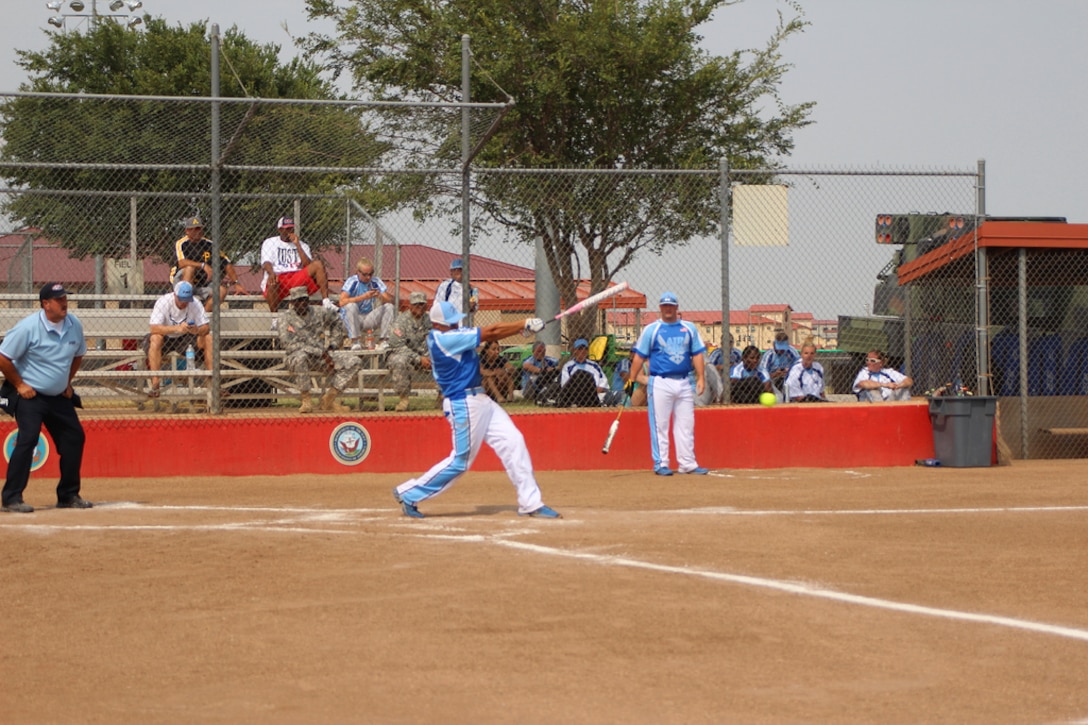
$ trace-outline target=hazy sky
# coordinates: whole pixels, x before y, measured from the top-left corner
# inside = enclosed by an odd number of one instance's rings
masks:
[[[798,132],[791,167],[973,169],[979,158],[987,161],[987,213],[995,215],[1063,215],[1073,222],[1088,222],[1088,199],[1078,179],[1088,168],[1088,149],[1081,124],[1088,106],[1088,86],[1078,74],[1088,66],[1088,45],[1082,37],[1088,25],[1088,0],[800,0],[811,26],[784,46],[785,60],[793,65],[782,88],[786,102],[816,101],[813,126]],[[292,54],[291,39],[281,25],[285,23],[292,34],[303,35],[308,29],[301,0],[146,0],[142,11],[180,22],[207,18],[225,28],[236,23],[254,40],[279,43]],[[704,30],[706,48],[717,53],[761,45],[777,23],[777,11],[791,12],[781,0],[750,0],[722,10]],[[49,15],[44,0],[6,0],[4,22],[7,45],[0,49],[0,90],[15,90],[24,76],[14,64],[14,48],[37,49],[46,46]],[[675,257],[677,263],[707,264],[703,253],[689,258]],[[106,0],[99,0],[99,12],[105,12]],[[658,283],[645,290],[657,294]]]

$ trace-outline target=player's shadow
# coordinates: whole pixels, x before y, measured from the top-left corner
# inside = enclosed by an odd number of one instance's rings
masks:
[[[476,507],[472,510],[446,514],[444,515],[453,516],[493,516],[513,512],[516,516],[517,510],[517,506],[503,505],[482,505]]]

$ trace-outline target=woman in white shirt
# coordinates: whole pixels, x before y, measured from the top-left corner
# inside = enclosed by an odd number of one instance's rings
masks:
[[[860,401],[876,402],[906,400],[910,400],[910,389],[913,382],[911,378],[892,368],[886,367],[886,357],[881,351],[872,350],[867,354],[865,365],[855,378],[852,389]]]

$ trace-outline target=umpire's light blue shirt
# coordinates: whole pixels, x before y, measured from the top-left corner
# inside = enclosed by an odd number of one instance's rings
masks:
[[[46,318],[43,309],[36,314],[30,315],[19,322],[8,332],[0,346],[0,353],[10,360],[24,381],[40,394],[53,396],[62,394],[68,387],[70,370],[74,358],[84,356],[87,350],[82,323],[70,312],[61,323],[61,331],[59,335]]]
[[[686,378],[693,368],[692,358],[705,352],[705,347],[697,330],[691,322],[680,320],[670,324],[658,319],[646,327],[633,349],[637,354],[649,363],[649,370],[652,375],[679,378]]]

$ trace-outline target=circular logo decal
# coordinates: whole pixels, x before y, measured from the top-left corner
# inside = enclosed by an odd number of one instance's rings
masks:
[[[48,459],[50,450],[48,441],[43,434],[39,434],[39,438],[32,457],[31,472],[36,471],[42,467]],[[4,442],[4,456],[6,461],[10,463],[11,455],[13,451],[18,432],[16,429],[9,433]]]
[[[367,430],[359,424],[354,422],[347,422],[339,425],[334,429],[330,437],[330,451],[336,460],[345,465],[356,465],[362,462],[368,455],[371,449],[371,439]]]

